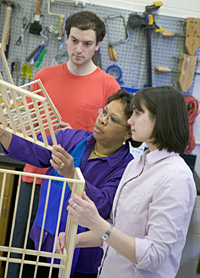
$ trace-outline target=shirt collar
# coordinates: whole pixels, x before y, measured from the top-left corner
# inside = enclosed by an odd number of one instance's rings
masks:
[[[140,158],[141,162],[145,161],[146,159],[146,163],[148,163],[150,165],[164,159],[168,157],[175,156],[179,156],[179,154],[174,152],[169,152],[165,149],[161,150],[155,150],[150,152],[149,149],[147,150],[142,154]]]

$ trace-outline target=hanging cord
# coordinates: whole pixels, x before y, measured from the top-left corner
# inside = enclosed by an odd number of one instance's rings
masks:
[[[184,152],[187,155],[191,153],[195,147],[195,140],[193,132],[193,125],[195,121],[195,119],[198,115],[200,113],[199,108],[200,101],[193,97],[194,96],[188,95],[184,95],[184,97],[188,110],[189,127],[190,131],[190,136],[189,143]]]

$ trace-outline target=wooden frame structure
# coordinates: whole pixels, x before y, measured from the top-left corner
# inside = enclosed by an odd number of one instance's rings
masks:
[[[9,175],[13,175],[18,176],[18,181],[16,197],[11,230],[8,246],[0,246],[0,260],[4,262],[5,268],[4,277],[7,277],[7,274],[9,263],[16,263],[20,264],[20,271],[19,278],[23,277],[22,276],[23,268],[24,264],[29,264],[35,266],[35,269],[33,278],[35,278],[37,274],[38,266],[44,266],[50,268],[49,274],[49,278],[51,277],[53,267],[59,268],[59,278],[66,278],[70,277],[71,267],[72,262],[75,243],[75,239],[77,231],[77,224],[76,224],[68,218],[66,226],[66,249],[63,255],[55,253],[56,241],[55,239],[53,247],[53,253],[41,251],[41,245],[44,232],[44,228],[46,216],[48,202],[51,185],[53,181],[59,181],[63,182],[62,191],[56,230],[55,238],[57,238],[59,229],[59,225],[61,217],[62,208],[64,200],[65,189],[67,188],[67,182],[72,183],[72,195],[75,193],[81,197],[85,186],[85,181],[79,168],[76,168],[76,173],[74,179],[70,179],[59,177],[27,173],[23,172],[0,169],[0,173],[3,173],[3,178],[0,182],[0,217],[3,212],[3,208],[2,206],[6,180]],[[39,246],[38,250],[34,250],[26,249],[30,225],[31,214],[33,205],[33,201],[36,184],[36,177],[45,178],[48,182],[48,186],[44,212],[40,237]],[[19,198],[20,187],[22,175],[32,176],[34,178],[28,216],[27,225],[24,241],[24,247],[20,248],[12,247],[12,241],[16,217],[17,207],[18,202]],[[49,263],[40,262],[39,259],[42,257],[50,258],[51,262]],[[33,255],[36,259],[35,261],[31,261],[26,259],[25,255]],[[11,253],[19,254],[18,255],[19,258],[15,258],[11,257]],[[56,258],[61,260],[61,264],[56,264],[54,261]]]
[[[0,116],[1,128],[6,130],[28,140],[46,148],[51,150],[52,148],[47,142],[45,130],[48,129],[52,138],[53,144],[57,144],[53,128],[57,123],[61,121],[61,116],[48,95],[41,81],[40,80],[36,80],[26,84],[19,87],[14,85],[13,81],[1,43],[0,44],[0,54],[7,76],[9,83],[4,80],[0,72]],[[43,142],[38,141],[36,137],[37,132],[42,134]],[[29,92],[29,87],[34,84],[37,89],[33,92]],[[40,92],[43,96],[38,95]]]
[[[57,144],[53,127],[61,120],[61,117],[45,90],[40,80],[33,81],[20,87],[18,87],[3,80],[0,80],[0,97],[1,101],[0,108],[0,116],[1,128],[2,128],[16,135],[48,149],[52,150],[52,147],[48,145],[45,130],[48,129],[52,138],[53,144]],[[35,83],[37,83],[38,90],[31,92],[25,89],[25,88]],[[43,142],[37,140],[36,134],[41,132]],[[42,91],[44,97],[37,94]],[[30,99],[32,100],[30,103]]]

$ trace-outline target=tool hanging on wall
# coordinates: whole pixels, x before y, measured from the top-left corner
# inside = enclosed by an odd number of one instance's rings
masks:
[[[54,13],[50,11],[50,3],[53,1],[49,0],[48,1],[48,14],[51,15],[58,16],[60,17],[60,21],[58,34],[59,48],[60,49],[61,49],[63,45],[62,41],[63,37],[63,31],[64,23],[64,19],[65,15],[63,14]]]
[[[19,85],[20,71],[21,64],[19,60],[16,61],[15,70],[16,83],[17,87]]]
[[[163,30],[163,32],[161,32],[162,36],[165,37],[181,37],[185,38],[185,35],[173,32],[174,31],[167,30]]]
[[[40,34],[44,40],[43,41],[41,45],[36,48],[37,49],[38,49],[36,53],[34,55],[30,64],[33,65],[35,64],[36,69],[37,68],[39,67],[41,62],[42,62],[44,56],[47,51],[47,49],[46,48],[49,42],[48,33],[48,27],[46,26],[40,33]],[[31,58],[29,57],[33,55],[31,54],[32,55],[28,55],[30,56],[26,58],[27,61],[27,58]],[[35,53],[35,50],[34,51]]]
[[[197,56],[193,56],[185,54],[180,54],[179,69],[177,70],[172,70],[166,67],[159,66],[155,67],[155,70],[161,72],[170,73],[170,72],[174,73],[178,73],[177,81],[179,86],[183,92],[187,92],[192,85],[193,83],[194,75],[200,75],[200,73],[196,72],[195,73],[195,69],[197,61]]]
[[[28,81],[31,82],[32,80],[32,72],[33,66],[28,63],[25,62],[22,67],[22,73],[21,71],[23,82],[22,80],[22,84],[23,86],[26,82],[26,78],[28,78]]]
[[[109,56],[110,60],[115,61],[119,60],[118,59],[117,54],[115,48],[117,45],[125,43],[129,41],[129,32],[126,25],[125,18],[121,15],[111,15],[105,18],[106,27],[108,38],[108,44]],[[123,22],[124,30],[125,34],[125,38],[122,39],[114,42],[111,42],[111,36],[110,36],[108,20],[114,19],[117,18],[121,18]]]
[[[26,63],[24,63],[22,67],[22,78],[23,82],[22,80],[22,85],[24,85],[26,80],[28,69],[28,64]]]
[[[174,70],[167,67],[160,66],[156,66],[155,69],[156,71],[168,73],[180,73],[180,71],[178,70]],[[200,73],[196,72],[193,74],[198,75],[200,75]]]
[[[86,4],[82,1],[78,1],[64,0],[48,0],[48,14],[51,15],[58,16],[60,17],[60,21],[58,34],[59,48],[60,50],[63,46],[63,33],[64,21],[65,15],[63,14],[53,13],[51,10],[50,12],[51,7],[51,3],[61,5],[80,6],[79,5],[83,6],[84,5]]]
[[[183,92],[187,92],[190,87],[192,86],[194,77],[197,60],[197,56],[193,56],[182,53],[180,55],[179,68],[180,74],[179,72],[177,80],[180,87]]]
[[[154,2],[154,4],[150,6],[146,6],[145,9],[144,16],[141,16],[135,13],[131,13],[128,18],[128,28],[132,29],[133,30],[138,27],[142,28],[143,30],[147,31],[147,49],[148,63],[147,61],[148,77],[147,86],[150,87],[152,86],[152,58],[151,35],[152,29],[156,32],[162,32],[163,28],[158,26],[155,22],[154,18],[152,14],[153,13],[159,9],[162,4],[163,6],[162,2]]]
[[[25,59],[28,63],[34,56],[38,51],[40,49],[41,45],[41,44],[37,46]]]
[[[42,30],[40,34],[44,39],[44,47],[41,52],[36,62],[35,67],[35,68],[39,68],[40,65],[43,59],[46,52],[47,52],[47,48],[49,41],[48,32],[48,28],[47,26],[43,29],[45,30]]]
[[[81,5],[81,6],[85,5],[85,2],[84,1],[70,0],[51,0],[53,3],[58,4],[62,4],[60,5],[64,4],[68,5],[77,6]]]
[[[146,31],[147,29],[147,44],[148,62],[148,73],[149,71],[148,86],[151,87],[152,87],[152,54],[151,37],[152,29],[155,29],[153,23],[155,23],[154,18],[152,14],[152,13],[156,11],[163,5],[162,2],[154,2],[154,4],[150,6],[146,6],[144,16],[145,14],[146,21],[148,25]],[[157,24],[156,26],[156,30],[154,31],[161,32],[162,30],[161,28],[157,28]]]
[[[28,81],[31,82],[32,80],[32,75],[33,69],[32,65],[29,65],[28,68]]]
[[[200,18],[187,18],[186,25],[186,32],[185,45],[187,53],[187,54],[194,55],[199,47],[200,43]]]
[[[40,35],[41,30],[42,32],[42,28],[41,21],[42,17],[40,12],[42,0],[37,0],[37,9],[34,15],[33,14],[32,23],[30,25],[29,32],[32,34],[36,35]]]
[[[2,47],[4,52],[6,52],[6,58],[8,55],[8,48],[10,36],[11,24],[12,9],[15,7],[19,7],[19,6],[16,2],[12,1],[5,0],[0,2],[7,5],[6,11],[6,15],[3,29],[2,40]]]
[[[15,44],[15,45],[19,45],[17,46],[22,45],[22,46],[24,45],[25,37],[25,33],[28,28],[30,24],[30,22],[28,22],[26,16],[24,16],[23,19],[23,27],[21,31],[21,34],[17,40]]]

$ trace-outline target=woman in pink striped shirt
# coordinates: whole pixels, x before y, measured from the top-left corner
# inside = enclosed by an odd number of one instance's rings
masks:
[[[183,96],[175,89],[171,87],[157,87],[155,88],[148,88],[138,91],[132,98],[133,113],[128,123],[131,127],[132,139],[141,142],[146,142],[148,149],[138,158],[129,163],[124,173],[116,193],[111,214],[108,222],[100,216],[94,204],[84,193],[82,199],[74,194],[67,209],[72,220],[81,225],[90,229],[90,231],[77,235],[76,247],[83,247],[104,246],[104,256],[99,271],[99,277],[104,278],[174,278],[177,274],[189,224],[196,197],[196,190],[192,172],[180,156],[184,151],[189,141],[189,130],[187,108]],[[57,244],[57,252],[62,252],[64,245],[64,234],[60,234]]]

